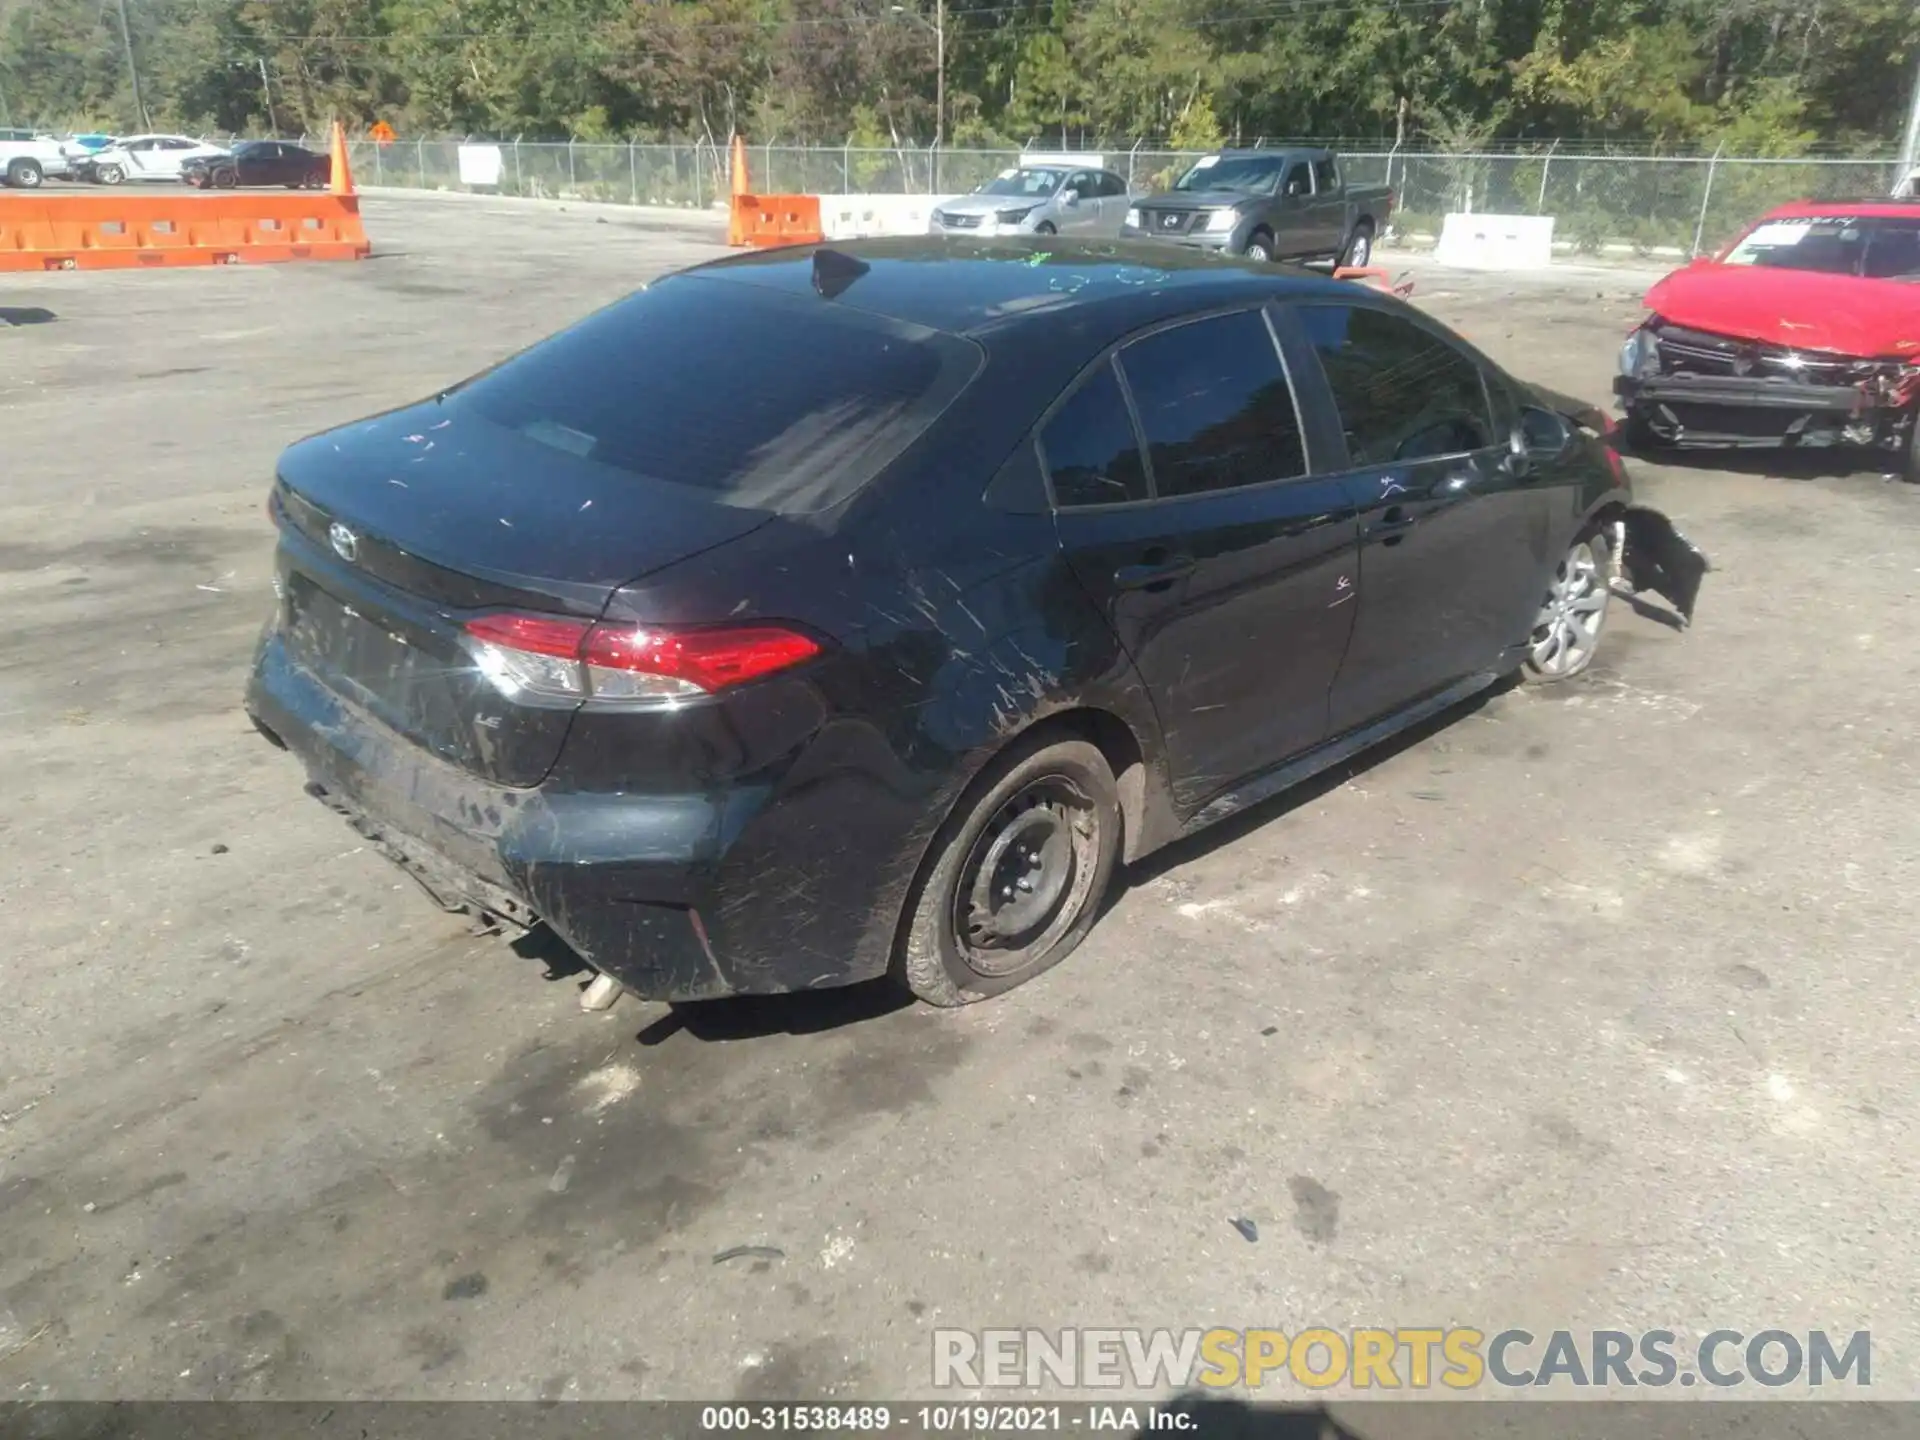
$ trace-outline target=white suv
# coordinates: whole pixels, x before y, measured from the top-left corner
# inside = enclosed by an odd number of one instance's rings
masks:
[[[65,176],[70,173],[68,160],[58,140],[23,129],[0,129],[0,183],[19,188],[37,188],[46,176]]]
[[[219,156],[227,153],[224,148],[184,136],[147,134],[125,137],[89,158],[85,168],[86,177],[111,186],[127,181],[177,181],[181,179],[183,162],[190,158]]]

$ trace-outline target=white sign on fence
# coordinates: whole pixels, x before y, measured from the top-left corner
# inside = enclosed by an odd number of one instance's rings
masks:
[[[1449,213],[1445,216],[1435,258],[1443,264],[1467,269],[1510,270],[1545,268],[1551,264],[1555,217]]]
[[[460,182],[464,185],[482,187],[497,187],[500,183],[503,165],[501,146],[462,144],[458,147],[458,170]]]
[[[1082,152],[1057,153],[1037,152],[1026,152],[1021,155],[1020,164],[1027,166],[1064,166],[1100,169],[1106,168],[1104,155]]]

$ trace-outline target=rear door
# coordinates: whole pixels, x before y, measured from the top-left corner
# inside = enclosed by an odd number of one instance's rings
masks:
[[[1510,460],[1511,415],[1497,422],[1482,367],[1440,331],[1406,311],[1365,304],[1309,303],[1282,312],[1306,387],[1339,415],[1347,450],[1347,483],[1361,523],[1357,614],[1353,638],[1332,693],[1331,724],[1338,734],[1478,673],[1510,667],[1538,609],[1553,542],[1549,492],[1560,480]]]
[[[1095,177],[1101,204],[1101,234],[1115,237],[1121,230],[1130,201],[1125,180],[1114,172],[1101,171]]]
[[[1251,309],[1177,323],[1133,340],[1083,378],[1042,427],[1041,448],[1052,487],[1061,542],[1075,573],[1107,617],[1153,697],[1164,732],[1176,803],[1187,814],[1236,782],[1313,746],[1328,734],[1328,695],[1352,628],[1356,527],[1351,497],[1341,480],[1314,477],[1296,398],[1263,311]]]

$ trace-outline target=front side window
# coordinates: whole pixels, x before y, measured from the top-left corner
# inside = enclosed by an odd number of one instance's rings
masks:
[[[1404,318],[1367,307],[1310,304],[1297,311],[1333,393],[1354,466],[1379,465],[1486,449],[1493,441],[1487,392],[1478,365],[1428,330]]]
[[[1315,161],[1313,166],[1316,191],[1323,194],[1328,193],[1336,189],[1339,184],[1335,160],[1331,157],[1326,157]]]
[[[1163,498],[1197,494],[1303,476],[1307,466],[1294,398],[1267,322],[1259,312],[1248,311],[1175,326],[1130,343],[1121,353],[1121,364],[1133,395],[1148,448],[1156,494]]]
[[[1283,194],[1290,197],[1300,197],[1310,195],[1312,190],[1308,165],[1302,161],[1289,166]]]

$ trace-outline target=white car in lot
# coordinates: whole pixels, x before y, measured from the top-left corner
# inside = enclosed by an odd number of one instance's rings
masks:
[[[47,176],[63,177],[69,174],[69,161],[60,143],[51,137],[26,129],[0,129],[0,182],[10,187],[26,189],[37,188]]]
[[[227,153],[224,147],[181,135],[147,134],[126,137],[93,155],[85,164],[82,176],[110,186],[130,181],[181,181],[184,161],[195,157],[216,157]]]

